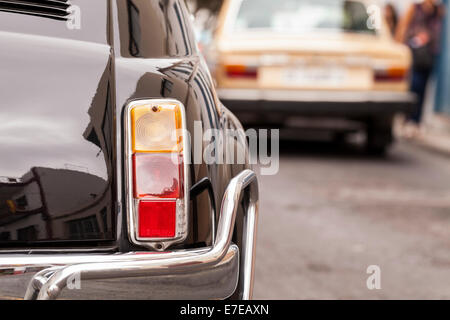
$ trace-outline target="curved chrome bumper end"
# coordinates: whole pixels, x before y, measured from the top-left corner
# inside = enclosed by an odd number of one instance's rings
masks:
[[[257,178],[254,172],[246,170],[231,180],[223,198],[220,217],[215,240],[212,247],[190,250],[166,252],[138,252],[122,254],[48,255],[22,255],[0,254],[0,300],[4,296],[18,295],[13,290],[21,290],[25,299],[49,300],[60,297],[64,288],[73,289],[64,291],[64,298],[89,298],[91,293],[96,295],[92,298],[111,299],[115,298],[124,299],[223,299],[232,295],[238,285],[241,298],[246,300],[252,298],[255,256],[256,229],[258,210],[258,187]],[[239,248],[231,242],[240,200],[244,196],[248,197],[248,206],[244,216],[243,245]],[[25,294],[20,286],[27,285]]]

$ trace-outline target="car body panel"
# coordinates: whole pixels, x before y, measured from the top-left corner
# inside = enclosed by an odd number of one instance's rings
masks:
[[[39,224],[39,233],[28,231],[24,228],[2,226],[4,239],[0,248],[8,250],[51,249],[55,246],[68,250],[76,249],[121,250],[140,249],[129,242],[126,225],[125,186],[123,182],[123,118],[126,105],[134,100],[168,98],[178,100],[185,106],[188,130],[196,140],[208,129],[221,129],[228,118],[215,92],[211,76],[202,57],[198,53],[186,8],[178,1],[146,1],[104,0],[108,7],[108,15],[98,21],[106,23],[103,34],[88,35],[87,30],[67,30],[65,22],[25,15],[0,12],[9,22],[18,21],[25,25],[42,21],[41,28],[17,27],[17,31],[8,25],[0,33],[0,39],[9,50],[2,51],[1,68],[7,72],[2,74],[2,112],[9,125],[2,128],[5,138],[0,145],[2,149],[2,177],[19,178],[33,168],[58,177],[48,191],[60,203],[54,215],[67,217],[73,211],[81,211],[80,203],[85,203],[98,214],[95,221],[76,221],[79,225],[97,223],[99,232],[71,237],[67,219],[59,219],[61,223],[51,222],[50,214],[44,214],[36,208],[32,208],[33,219],[26,226]],[[216,215],[220,212],[220,203],[232,172],[243,170],[249,165],[238,165],[239,170],[231,170],[224,164],[207,164],[203,162],[190,166],[191,186],[205,178],[210,179],[214,192],[214,199],[210,199],[207,192],[203,192],[190,202],[190,224],[189,237],[180,247],[207,245],[212,243],[210,206],[214,203]],[[12,209],[6,203],[18,191],[14,187],[12,192],[2,191],[1,213],[9,224]],[[23,229],[22,236],[32,237],[26,241],[16,242],[18,229]],[[99,197],[108,203],[106,215],[98,203]],[[194,125],[197,120],[204,131],[195,132]],[[90,215],[87,211],[76,215],[78,220]],[[87,5],[85,0],[73,2],[82,7]],[[202,152],[211,142],[202,141]],[[62,30],[48,32],[48,37],[42,34],[56,27]],[[86,182],[74,182],[71,174]],[[59,170],[70,170],[66,177]],[[1,187],[12,189],[11,182]],[[103,220],[107,219],[107,229],[103,228]],[[54,235],[47,234],[50,227]]]
[[[3,50],[0,54],[2,108],[0,112],[2,121],[0,150],[1,158],[1,176],[5,177],[0,184],[0,232],[3,236],[1,247],[15,246],[21,244],[25,246],[32,246],[35,241],[43,244],[53,241],[113,241],[115,228],[114,177],[113,159],[115,150],[113,142],[113,107],[108,96],[108,85],[112,77],[110,70],[112,58],[109,45],[6,32],[0,32],[0,43],[9,50]]]
[[[370,45],[375,40],[373,35],[331,34],[316,34],[293,36],[278,36],[265,34],[257,36],[245,35],[229,37],[225,36],[221,37],[217,44],[218,57],[215,75],[220,88],[230,88],[237,87],[297,90],[382,90],[405,91],[407,87],[407,82],[375,83],[373,73],[375,68],[394,66],[400,68],[409,69],[411,62],[411,58],[407,48],[390,40],[379,40],[376,46]],[[257,65],[259,75],[257,81],[245,79],[228,78],[225,72],[224,65]],[[318,74],[325,71],[329,73],[335,72],[337,81],[320,81],[319,77],[315,82],[304,76],[304,82],[300,76],[296,83],[295,72],[301,72],[306,70]]]

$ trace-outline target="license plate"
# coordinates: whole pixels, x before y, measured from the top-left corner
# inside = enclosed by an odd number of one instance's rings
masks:
[[[301,86],[299,85],[310,86],[314,85],[321,86],[337,86],[342,85],[342,82],[346,80],[347,73],[344,68],[334,67],[329,68],[319,67],[306,67],[304,68],[299,68],[286,70],[284,73],[284,80],[287,85],[291,85]]]

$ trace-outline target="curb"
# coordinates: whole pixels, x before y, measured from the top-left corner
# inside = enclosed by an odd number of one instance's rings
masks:
[[[405,141],[433,152],[438,153],[442,155],[450,157],[450,136],[446,136],[434,135],[427,134],[419,138],[410,139],[400,138],[401,141]]]

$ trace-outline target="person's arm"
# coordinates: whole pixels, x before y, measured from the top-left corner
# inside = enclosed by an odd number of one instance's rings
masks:
[[[414,4],[409,7],[409,8],[407,12],[403,18],[401,19],[397,28],[396,33],[395,39],[399,42],[404,43],[406,40],[406,36],[408,28],[409,28],[415,12],[415,6]]]

